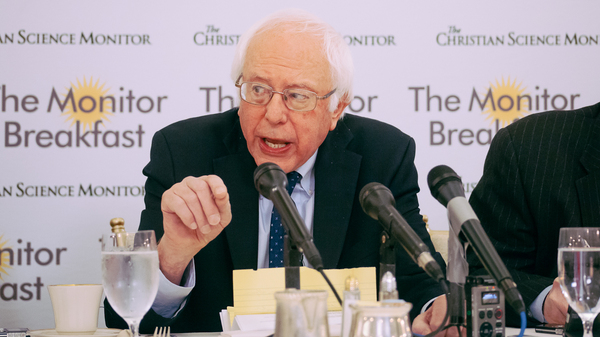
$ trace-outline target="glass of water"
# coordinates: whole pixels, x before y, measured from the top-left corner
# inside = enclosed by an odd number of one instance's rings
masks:
[[[594,320],[600,310],[599,300],[600,296],[600,228],[572,228],[560,228],[558,256],[558,275],[562,292],[570,306],[582,319],[585,337],[592,337],[592,329]]]
[[[154,231],[140,231],[129,233],[116,233],[103,235],[101,255],[102,277],[105,294],[112,308],[127,322],[134,337],[139,337],[139,324],[145,314],[151,307],[157,294],[159,279],[159,264],[156,240]]]

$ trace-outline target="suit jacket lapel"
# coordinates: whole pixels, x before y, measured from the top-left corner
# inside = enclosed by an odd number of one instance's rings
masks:
[[[587,171],[588,175],[576,181],[576,183],[579,199],[582,218],[582,225],[585,227],[596,227],[600,226],[600,103],[595,106],[598,111],[592,130],[589,143],[587,144],[580,162]]]
[[[353,137],[351,132],[341,120],[335,130],[329,133],[324,143],[320,146],[315,165],[315,204],[313,228],[313,236],[315,244],[321,255],[325,268],[336,268],[342,251],[353,206],[359,170],[362,156],[347,150],[346,147]]]
[[[258,241],[258,200],[259,196],[254,186],[253,175],[256,165],[255,161],[248,151],[238,120],[230,134],[223,140],[229,151],[229,155],[214,160],[215,174],[222,178],[228,189],[233,216],[231,223],[224,229],[230,251],[234,269],[257,269]]]

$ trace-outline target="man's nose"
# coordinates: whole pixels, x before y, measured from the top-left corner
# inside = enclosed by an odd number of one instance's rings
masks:
[[[285,103],[285,97],[282,93],[274,92],[272,97],[270,101],[266,106],[266,112],[265,117],[269,122],[274,124],[285,123],[287,119],[288,108]]]

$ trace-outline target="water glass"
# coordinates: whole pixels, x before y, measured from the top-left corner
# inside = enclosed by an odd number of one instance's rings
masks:
[[[129,233],[116,233],[104,235],[102,239],[102,277],[105,294],[113,309],[127,322],[134,337],[139,337],[139,324],[146,312],[150,309],[158,291],[159,275],[159,264],[156,240],[154,231],[140,231]]]
[[[276,305],[276,324],[274,336],[279,337],[301,336],[304,337],[329,337],[329,329],[327,313],[327,299],[328,293],[324,290],[309,290],[287,289],[286,290],[275,293]]]
[[[591,337],[593,322],[600,309],[599,301],[600,295],[600,228],[569,227],[560,229],[558,252],[558,276],[562,292],[570,306],[582,319],[585,337]]]

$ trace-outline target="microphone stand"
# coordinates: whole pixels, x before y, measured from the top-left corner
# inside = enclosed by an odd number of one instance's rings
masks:
[[[449,282],[448,304],[450,312],[450,320],[449,325],[454,326],[462,326],[466,323],[465,310],[465,291],[464,287],[468,273],[468,265],[465,257],[466,253],[466,249],[460,241],[456,232],[451,225],[449,229],[450,234],[448,238],[448,258],[447,279]]]
[[[283,257],[285,272],[285,288],[288,289],[292,288],[300,290],[300,274],[299,267],[302,266],[302,261],[303,257],[302,253],[298,250],[296,246],[292,244],[291,240],[287,234],[285,234],[284,239],[284,257]]]
[[[380,266],[379,281],[378,286],[380,285],[383,277],[387,271],[391,272],[394,277],[396,276],[396,259],[394,249],[396,241],[389,237],[388,232],[383,231],[381,236],[380,255]]]

